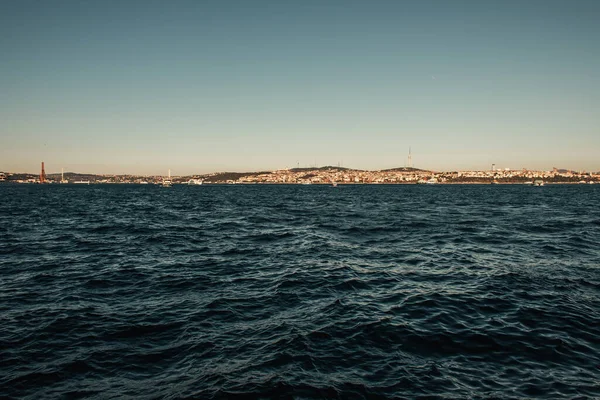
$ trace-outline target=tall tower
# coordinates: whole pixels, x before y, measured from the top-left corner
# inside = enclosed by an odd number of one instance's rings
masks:
[[[41,168],[40,179],[40,183],[45,183],[46,175],[45,173],[44,162],[41,162]]]
[[[409,147],[408,159],[407,163],[407,167],[411,168],[413,167],[412,162],[412,160],[411,147]]]

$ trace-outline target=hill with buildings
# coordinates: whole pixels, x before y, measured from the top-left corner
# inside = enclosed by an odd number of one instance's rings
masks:
[[[228,183],[257,184],[381,184],[442,183],[446,184],[477,183],[483,184],[496,183],[527,183],[540,178],[547,183],[593,183],[600,182],[600,173],[578,172],[566,169],[555,168],[551,171],[515,170],[504,169],[500,170],[470,171],[437,172],[409,167],[402,167],[373,171],[331,166],[315,168],[296,168],[271,171],[243,172],[221,172],[171,177],[172,183],[186,183],[192,179],[200,180],[208,184]],[[153,176],[133,175],[106,175],[66,172],[63,178],[70,183],[80,182],[101,183],[150,183],[161,184],[166,177],[158,175]],[[37,174],[0,172],[0,182],[9,183],[39,183],[41,176]],[[45,175],[46,183],[59,183],[63,177],[59,172]]]

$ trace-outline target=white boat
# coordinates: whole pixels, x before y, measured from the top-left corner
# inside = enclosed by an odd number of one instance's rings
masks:
[[[60,183],[63,184],[67,184],[68,182],[68,180],[65,180],[64,177],[64,168],[62,168],[61,171],[61,179]]]
[[[200,179],[196,179],[192,178],[193,179],[188,180],[187,184],[190,185],[202,185],[203,183],[204,182]]]
[[[77,184],[85,184],[89,185],[90,183],[90,181],[89,180],[85,181],[81,180],[83,181],[76,181],[72,183]]]
[[[172,184],[171,179],[170,168],[168,171],[168,178],[169,179],[165,180],[163,178],[162,187],[171,187]]]
[[[533,186],[544,186],[544,181],[540,179],[533,181]]]

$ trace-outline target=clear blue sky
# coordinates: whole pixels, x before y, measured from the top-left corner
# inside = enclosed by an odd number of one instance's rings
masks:
[[[368,169],[404,166],[410,145],[416,167],[444,170],[499,167],[549,169],[553,166],[600,171],[600,0],[404,1],[279,1],[45,1],[9,0],[0,2],[0,170],[36,172],[43,160],[49,173],[65,170],[96,173],[132,173],[165,174],[170,167],[174,175],[229,170],[244,171],[314,165],[338,165]]]

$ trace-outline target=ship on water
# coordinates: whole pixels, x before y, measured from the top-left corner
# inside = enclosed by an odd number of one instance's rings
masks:
[[[171,187],[172,184],[171,179],[171,172],[169,168],[168,173],[168,178],[169,179],[165,180],[163,178],[162,187]]]
[[[60,183],[62,184],[66,184],[69,183],[67,179],[66,181],[64,178],[64,168],[62,168],[61,171],[61,179]]]

